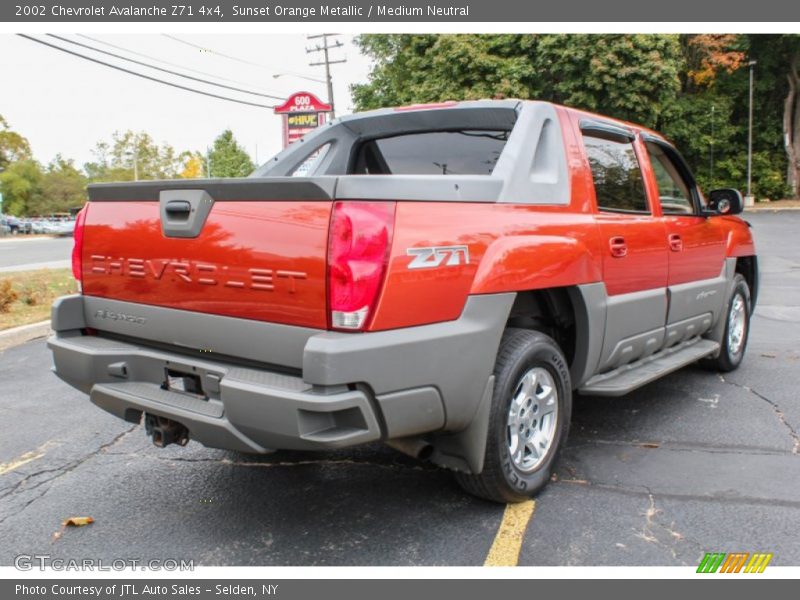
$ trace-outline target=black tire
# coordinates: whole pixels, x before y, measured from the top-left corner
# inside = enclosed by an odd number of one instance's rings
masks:
[[[531,330],[508,328],[504,334],[500,345],[494,371],[495,379],[483,471],[477,475],[457,473],[456,480],[469,493],[488,500],[503,503],[512,503],[528,500],[543,488],[550,479],[552,467],[567,437],[572,410],[572,391],[567,361],[557,343],[547,335]],[[544,369],[550,375],[557,394],[554,429],[549,447],[533,470],[522,471],[512,459],[509,447],[509,431],[508,420],[513,396],[521,384],[524,376],[534,368]]]
[[[733,287],[727,302],[725,312],[722,316],[726,321],[719,357],[704,360],[703,365],[710,369],[723,372],[733,371],[739,367],[744,357],[750,329],[751,303],[750,289],[744,277],[736,273]],[[743,301],[744,321],[744,331],[738,350],[734,351],[731,346],[731,338],[729,334],[732,326],[732,309],[738,297]]]

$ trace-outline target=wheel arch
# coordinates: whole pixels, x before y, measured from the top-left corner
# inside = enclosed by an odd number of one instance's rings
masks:
[[[510,312],[506,326],[540,331],[549,335],[559,344],[569,364],[573,389],[576,389],[593,375],[601,354],[606,321],[606,292],[604,283],[593,283],[566,287],[519,291]]]

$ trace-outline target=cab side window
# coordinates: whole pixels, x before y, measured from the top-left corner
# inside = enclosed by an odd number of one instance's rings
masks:
[[[695,213],[692,197],[691,188],[681,175],[676,166],[662,146],[648,141],[646,145],[654,174],[657,181],[659,199],[663,214],[684,215],[690,215]]]
[[[592,174],[598,207],[602,211],[628,213],[650,213],[641,169],[632,142],[585,134],[583,140]]]

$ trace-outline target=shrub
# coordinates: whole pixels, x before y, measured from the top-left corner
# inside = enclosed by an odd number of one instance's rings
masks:
[[[49,299],[48,289],[46,284],[43,282],[36,282],[34,283],[28,283],[24,285],[21,291],[20,297],[23,303],[29,306],[36,306],[41,304]]]
[[[17,292],[13,289],[11,280],[7,279],[0,280],[0,313],[5,313],[9,312],[13,303],[16,302],[19,296]]]

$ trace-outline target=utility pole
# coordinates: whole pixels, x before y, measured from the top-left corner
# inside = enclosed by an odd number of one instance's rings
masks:
[[[329,44],[329,38],[334,38],[340,34],[335,34],[323,33],[325,34],[310,35],[306,38],[310,40],[317,39],[321,39],[323,43],[317,43],[314,47],[306,48],[307,54],[322,52],[323,57],[322,61],[310,63],[310,66],[325,66],[325,80],[327,85],[328,101],[332,108],[331,115],[331,119],[335,118],[335,110],[332,79],[329,65],[346,62],[346,58],[337,60],[331,60],[329,54],[330,50],[341,48],[343,45],[341,41],[335,40]]]

